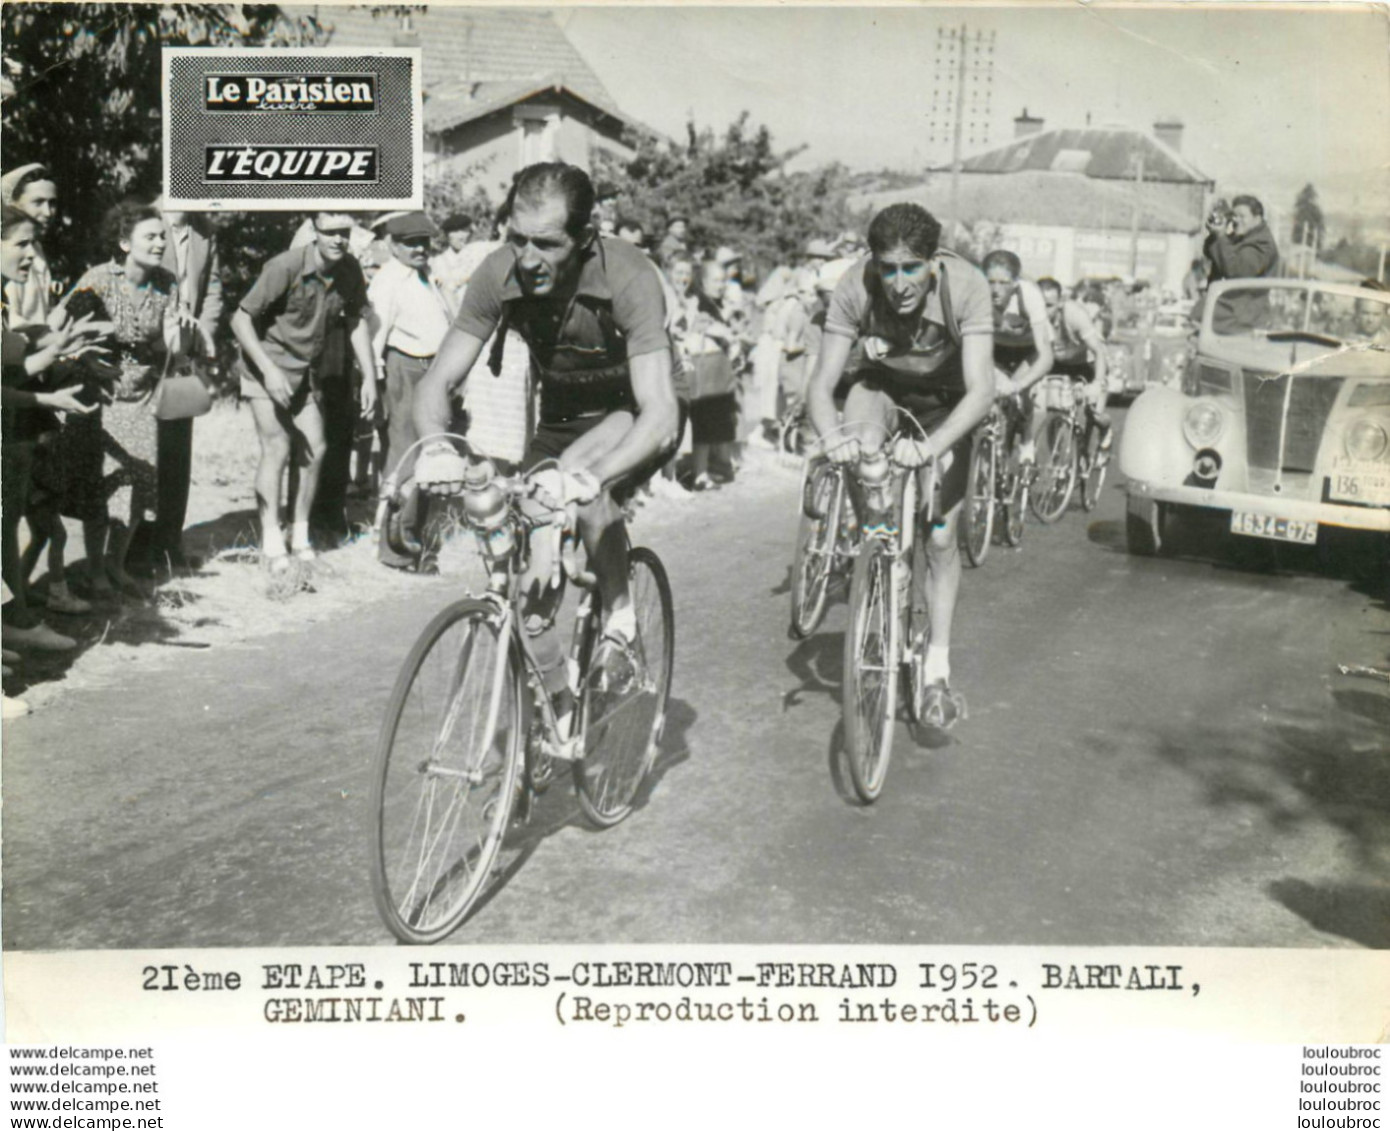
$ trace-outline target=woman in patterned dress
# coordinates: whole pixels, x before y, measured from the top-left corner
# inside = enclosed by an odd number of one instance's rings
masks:
[[[161,265],[166,241],[164,222],[155,207],[125,201],[109,211],[103,224],[105,242],[118,256],[85,272],[64,303],[75,318],[91,313],[115,325],[109,341],[111,360],[90,366],[103,382],[105,406],[100,413],[83,419],[77,460],[69,460],[68,506],[63,511],[84,520],[93,592],[108,592],[112,581],[127,594],[144,595],[141,587],[125,572],[125,557],[139,523],[153,520],[157,501],[157,424],[154,401],[160,380],[173,356],[184,353],[197,326],[191,315],[180,307],[175,276]]]

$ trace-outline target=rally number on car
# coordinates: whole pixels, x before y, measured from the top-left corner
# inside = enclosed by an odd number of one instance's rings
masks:
[[[1390,505],[1390,473],[1380,474],[1353,474],[1337,473],[1332,476],[1329,494],[1330,498],[1343,501],[1373,505]]]

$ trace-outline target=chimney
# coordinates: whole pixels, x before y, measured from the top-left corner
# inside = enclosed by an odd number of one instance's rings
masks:
[[[394,35],[392,42],[394,47],[419,47],[421,43],[420,35],[414,26],[412,17],[409,12],[402,12],[400,19],[400,27]]]
[[[1043,129],[1044,119],[1030,117],[1025,106],[1021,115],[1014,119],[1015,129],[1015,140],[1039,133]]]
[[[1175,151],[1180,152],[1184,128],[1184,124],[1181,120],[1174,118],[1165,118],[1155,122],[1153,126],[1154,137]]]

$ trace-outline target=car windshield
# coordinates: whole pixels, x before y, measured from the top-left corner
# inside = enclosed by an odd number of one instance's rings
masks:
[[[1212,314],[1212,330],[1219,335],[1265,338],[1274,335],[1311,335],[1350,344],[1365,343],[1381,348],[1390,348],[1390,293],[1341,293],[1310,287],[1271,287],[1230,288],[1217,297]]]

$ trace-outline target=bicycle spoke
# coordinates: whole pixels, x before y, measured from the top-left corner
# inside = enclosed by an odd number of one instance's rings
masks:
[[[521,752],[519,679],[507,639],[500,634],[491,605],[466,600],[448,608],[430,623],[406,661],[382,729],[373,788],[373,893],[383,917],[394,933],[408,942],[434,942],[456,928],[486,888],[503,838],[519,780]]]

